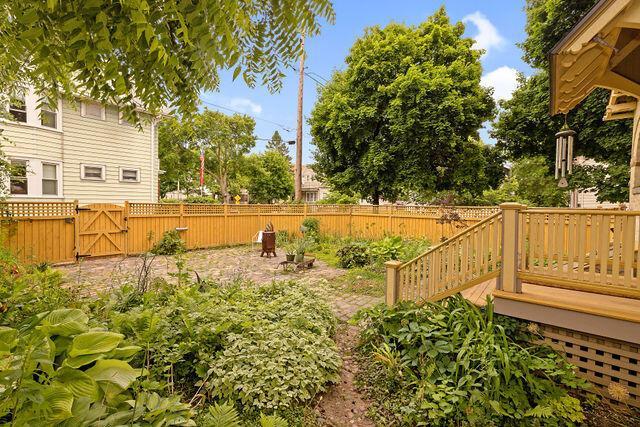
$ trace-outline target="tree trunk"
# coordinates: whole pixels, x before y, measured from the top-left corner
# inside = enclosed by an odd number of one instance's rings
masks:
[[[378,189],[376,189],[378,188],[374,189],[372,197],[372,204],[375,205],[379,205],[380,203],[380,193]]]
[[[218,183],[220,187],[220,191],[222,195],[223,199],[224,204],[228,204],[230,203],[230,199],[227,187],[227,181],[226,176],[222,175],[218,178]]]

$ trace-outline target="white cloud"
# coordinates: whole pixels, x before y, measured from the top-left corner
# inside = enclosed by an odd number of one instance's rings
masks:
[[[499,33],[497,29],[485,15],[478,11],[466,16],[461,20],[465,23],[470,22],[476,26],[478,33],[473,37],[476,42],[474,46],[476,48],[485,50],[485,54],[489,53],[491,49],[501,47],[505,44],[505,40]]]
[[[516,69],[506,66],[502,66],[482,76],[481,81],[481,86],[490,87],[494,89],[493,97],[496,101],[501,100],[507,100],[511,98],[513,92],[517,87],[518,83],[517,80],[518,72]]]
[[[258,115],[262,113],[262,106],[259,104],[254,102],[249,99],[245,98],[232,98],[229,102],[230,107],[244,113],[250,113]]]

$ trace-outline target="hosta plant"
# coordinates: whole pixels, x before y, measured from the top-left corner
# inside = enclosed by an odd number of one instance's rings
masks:
[[[580,401],[568,392],[586,387],[586,382],[576,377],[571,366],[549,348],[527,344],[514,340],[494,317],[491,300],[483,310],[458,295],[437,303],[428,303],[422,306],[411,303],[402,303],[393,307],[379,306],[359,315],[365,326],[362,333],[360,346],[365,361],[360,379],[383,413],[393,415],[386,424],[413,425],[570,425],[582,423],[584,416]]]
[[[105,330],[90,329],[88,316],[80,309],[59,309],[37,315],[29,322],[16,329],[4,326],[0,328],[0,420],[15,426],[29,426],[36,425],[59,426],[166,425],[193,425],[189,405],[181,404],[178,398],[164,399],[155,393],[137,392],[134,388],[137,379],[146,373],[141,369],[132,367],[128,361],[142,349],[138,346],[126,345],[121,334]]]

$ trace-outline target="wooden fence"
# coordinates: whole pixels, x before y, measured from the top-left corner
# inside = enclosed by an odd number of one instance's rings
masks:
[[[168,230],[178,229],[189,249],[205,248],[250,243],[258,231],[264,229],[266,222],[272,222],[276,230],[297,234],[303,218],[314,217],[319,219],[322,232],[330,235],[372,238],[393,235],[427,239],[433,242],[438,242],[498,211],[498,207],[458,207],[454,209],[430,206],[402,206],[322,205],[227,205],[128,203],[123,205],[97,204],[82,206],[75,202],[11,202],[0,205],[0,230],[4,244],[11,248],[25,262],[71,263],[81,257],[92,257],[135,254],[147,251]],[[450,221],[441,221],[444,215]]]

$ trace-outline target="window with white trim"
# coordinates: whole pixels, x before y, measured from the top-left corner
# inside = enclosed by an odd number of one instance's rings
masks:
[[[58,127],[57,122],[58,122],[57,117],[57,111],[51,110],[46,106],[41,108],[40,115],[40,121],[41,125],[47,127],[55,129]]]
[[[57,104],[57,108],[53,108],[46,104],[41,105],[41,97],[34,93],[33,90],[29,90],[20,95],[12,96],[4,110],[9,112],[9,116],[11,121],[37,127],[58,130],[62,130],[62,123],[60,111],[62,104],[60,100]]]
[[[62,197],[62,162],[36,159],[31,158],[27,159],[24,158],[20,159],[12,158],[10,161],[9,192],[11,197],[19,198],[24,197],[33,198],[37,197],[50,198],[57,198]]]
[[[131,182],[136,183],[140,182],[140,173],[139,169],[129,168],[120,168],[120,181],[123,182]]]
[[[81,179],[86,180],[105,181],[106,177],[106,167],[103,165],[97,165],[81,164]]]
[[[28,195],[28,188],[29,190],[27,172],[28,166],[28,162],[25,160],[10,160],[10,195]]]
[[[58,165],[53,163],[42,163],[42,195],[51,195],[58,196]]]
[[[9,113],[13,116],[13,120],[17,122],[21,122],[26,123],[27,121],[27,110],[26,103],[24,95],[17,95],[19,96],[12,97],[10,101],[9,109]]]
[[[81,102],[81,116],[86,117],[102,120],[106,120],[106,107],[98,102],[86,100]]]

